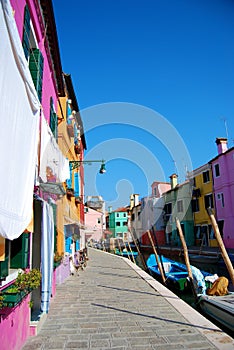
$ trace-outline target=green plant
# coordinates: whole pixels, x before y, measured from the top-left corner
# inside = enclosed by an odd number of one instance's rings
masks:
[[[39,269],[33,269],[23,273],[19,273],[17,278],[14,283],[14,287],[15,286],[21,291],[30,292],[30,291],[39,287],[41,282],[41,274]]]
[[[0,293],[0,310],[4,305],[4,301],[3,303],[4,298]]]
[[[29,308],[32,308],[33,306],[33,301],[31,299],[28,303]]]
[[[55,252],[54,255],[54,262],[56,263],[60,263],[62,261],[64,254],[62,254],[64,253],[60,254],[57,252]]]
[[[8,288],[6,288],[8,289],[4,292],[10,294],[17,293],[21,290],[15,285],[13,284]]]

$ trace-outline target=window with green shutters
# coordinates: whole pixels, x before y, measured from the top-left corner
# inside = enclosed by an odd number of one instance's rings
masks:
[[[23,37],[22,45],[23,47],[25,56],[27,60],[28,60],[30,53],[30,18],[30,14],[28,6],[26,4],[24,12],[24,20]]]
[[[51,97],[50,102],[50,127],[53,134],[56,140],[57,140],[58,133],[57,130],[57,115],[55,111],[54,112],[54,107],[53,100]]]
[[[54,252],[58,251],[57,250],[57,205],[52,203],[51,205],[52,207],[53,212],[54,224]]]
[[[38,95],[39,100],[41,103],[42,95],[42,85],[43,73],[44,59],[39,49],[35,48],[30,50],[29,67],[33,81],[35,87]]]
[[[9,240],[6,239],[5,242],[5,260],[0,262],[0,279],[4,279],[8,276],[9,270]]]
[[[29,233],[24,233],[16,239],[11,242],[11,252],[10,267],[13,268],[21,268],[26,269],[29,265],[29,248],[30,244],[29,243],[30,237]]]

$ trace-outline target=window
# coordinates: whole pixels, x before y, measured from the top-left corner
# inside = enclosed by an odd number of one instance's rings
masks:
[[[22,44],[25,56],[28,61],[30,50],[30,45],[29,41],[30,35],[30,14],[28,6],[26,4],[24,12],[24,24],[23,39]]]
[[[209,237],[209,239],[215,239],[215,235],[212,225],[208,225]]]
[[[222,193],[218,193],[217,196],[217,201],[221,201],[221,205],[223,209],[224,207],[224,194]]]
[[[196,199],[194,199],[191,201],[192,209],[193,212],[199,212],[199,201],[197,197]]]
[[[121,224],[118,220],[116,223],[116,226],[121,226]]]
[[[127,226],[129,224],[127,222],[123,222],[123,226]]]
[[[117,212],[116,217],[119,217],[119,213],[118,214]]]
[[[126,213],[124,213],[123,216],[126,217]]]
[[[101,218],[98,218],[97,221],[98,224],[102,223],[101,222]]]
[[[223,208],[224,206],[224,196],[222,192],[221,194],[221,204]]]
[[[205,195],[204,199],[205,205],[206,210],[207,208],[211,208],[215,207],[213,205],[213,198],[212,194],[208,194],[210,195]]]
[[[4,279],[8,276],[9,272],[9,247],[10,241],[7,239],[5,239],[5,260],[0,262],[0,279]]]
[[[201,239],[201,227],[202,226],[198,225],[194,227],[195,234],[195,238],[197,239]]]
[[[11,242],[10,264],[11,269],[12,268],[27,268],[29,265],[29,240],[30,236],[28,233],[24,233],[21,235],[16,239],[12,241]]]
[[[220,175],[220,173],[219,164],[215,164],[214,167],[215,173],[215,177],[219,177]]]
[[[53,100],[51,96],[50,101],[50,127],[53,134],[56,140],[57,140],[58,133],[57,130],[57,116],[55,110]]]
[[[193,186],[196,187],[196,178],[194,176],[193,181]]]
[[[221,237],[223,237],[223,232],[224,224],[224,220],[219,220],[217,224],[218,224],[219,232],[220,230]]]
[[[79,196],[79,174],[80,173],[76,172],[74,174],[74,196],[77,197]]]
[[[210,181],[209,171],[205,171],[204,173],[203,171],[203,183],[206,183]]]
[[[39,49],[35,48],[34,48],[30,50],[29,67],[34,85],[38,95],[39,100],[41,103],[42,97],[42,85],[43,73],[44,63],[44,59]]]
[[[140,211],[136,214],[138,214],[138,220],[140,220],[141,211]]]
[[[177,211],[179,212],[183,212],[183,200],[178,200],[177,203]]]
[[[135,220],[135,216],[134,212],[131,216],[131,220],[134,221]]]
[[[43,76],[44,60],[42,54],[38,48],[38,44],[37,43],[36,38],[33,27],[31,22],[29,9],[26,4],[24,12],[24,20],[23,35],[22,44],[24,52],[26,59],[29,63],[29,67],[33,81],[34,85],[38,95],[39,101],[41,101],[42,97],[42,82]]]
[[[167,203],[166,205],[165,203],[164,210],[166,214],[171,214],[172,212],[172,203]]]

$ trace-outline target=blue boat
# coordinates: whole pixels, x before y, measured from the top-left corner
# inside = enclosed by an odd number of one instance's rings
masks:
[[[118,255],[125,257],[132,257],[132,255],[135,259],[138,255],[138,252],[132,251],[133,252],[129,251],[128,251],[124,249],[121,252],[119,249],[115,248],[115,254]]]
[[[187,269],[186,265],[175,261],[165,257],[161,255],[161,257],[159,257],[159,261],[162,262],[165,274],[166,284],[171,288],[181,292],[185,292],[187,290],[191,290],[190,284],[189,282]],[[196,288],[197,294],[201,294],[205,293],[206,288],[210,286],[205,280],[205,277],[212,275],[205,271],[201,271],[197,268],[191,265],[191,268]],[[161,276],[159,268],[154,254],[151,254],[147,260],[147,266],[152,275],[157,278],[161,280]]]

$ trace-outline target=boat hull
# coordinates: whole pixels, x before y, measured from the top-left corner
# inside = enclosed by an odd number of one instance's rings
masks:
[[[161,257],[165,272],[166,283],[168,287],[174,290],[176,290],[180,292],[191,292],[191,286],[188,277],[188,273],[186,265],[183,264],[170,259],[163,256],[161,256]],[[160,271],[156,262],[155,254],[151,254],[147,260],[147,264],[148,268],[153,276],[161,281],[162,280]],[[208,273],[203,271],[201,271],[203,276],[202,277],[202,278],[211,274]],[[210,283],[207,283],[206,287],[210,287]]]
[[[232,293],[222,296],[212,296],[204,295],[200,296],[198,303],[198,305],[204,313],[224,326],[231,331],[234,332],[234,293]]]
[[[212,264],[217,264],[219,260],[219,257],[217,256],[211,256],[201,255],[197,255],[189,254],[189,258],[190,262],[195,263]]]

